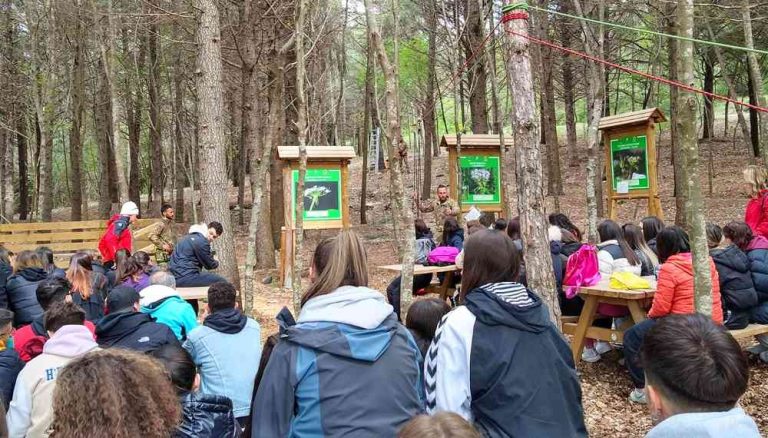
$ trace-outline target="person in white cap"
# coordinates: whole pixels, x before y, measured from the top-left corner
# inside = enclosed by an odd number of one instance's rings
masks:
[[[132,252],[132,236],[129,227],[131,224],[135,223],[139,214],[139,209],[135,202],[130,201],[123,204],[119,215],[115,215],[109,219],[105,233],[99,241],[98,248],[102,256],[104,267],[109,268],[114,264],[115,254],[119,249],[125,249]]]

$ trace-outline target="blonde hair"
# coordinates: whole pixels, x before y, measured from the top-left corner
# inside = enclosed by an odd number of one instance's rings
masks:
[[[744,181],[750,185],[750,196],[757,196],[760,191],[767,188],[766,183],[768,176],[764,167],[755,165],[748,165],[743,171]]]
[[[437,438],[481,438],[480,434],[471,424],[455,413],[443,411],[432,416],[426,415],[419,415],[410,420],[400,431],[397,436],[399,438],[420,438],[424,437]]]
[[[367,256],[361,238],[355,233],[351,231],[341,231],[336,237],[325,239],[318,244],[313,255],[312,265],[317,275],[316,279],[304,295],[301,302],[302,306],[312,298],[330,293],[342,286],[368,286]]]
[[[14,262],[13,270],[14,274],[28,268],[43,268],[42,262],[37,252],[29,250],[24,250],[26,251],[22,251],[15,257]]]

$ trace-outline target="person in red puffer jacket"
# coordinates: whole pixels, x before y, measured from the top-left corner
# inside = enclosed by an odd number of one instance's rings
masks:
[[[119,249],[125,249],[132,253],[132,235],[129,226],[136,222],[139,210],[135,203],[130,201],[123,204],[119,215],[115,215],[109,219],[105,233],[98,242],[98,249],[102,256],[102,260],[105,267],[108,268],[114,264],[115,254]]]
[[[745,213],[745,221],[751,228],[755,236],[762,236],[768,238],[768,188],[766,181],[768,178],[765,168],[755,165],[750,165],[745,168],[743,172],[745,183],[748,188],[750,194],[750,198],[746,206]]]
[[[21,327],[14,332],[13,337],[13,342],[14,348],[25,363],[42,353],[43,347],[49,338],[44,326],[43,315],[34,319],[32,323]],[[70,283],[65,279],[61,278],[50,278],[41,282],[38,286],[36,292],[37,300],[45,312],[55,303],[62,302],[66,300],[69,294],[71,287]],[[91,333],[95,333],[95,327],[93,323],[86,320],[84,324]]]

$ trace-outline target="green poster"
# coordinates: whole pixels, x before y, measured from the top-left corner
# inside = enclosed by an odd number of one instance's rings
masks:
[[[611,170],[613,190],[617,193],[627,193],[631,190],[640,190],[649,188],[649,177],[647,139],[646,135],[639,135],[635,136],[627,136],[611,139],[610,144]]]
[[[459,159],[461,191],[461,204],[499,204],[501,200],[500,158],[496,156],[461,156]]]
[[[341,169],[307,169],[305,176],[305,185],[303,195],[303,217],[305,221],[315,221],[340,220],[342,216],[341,207]],[[295,219],[296,193],[299,176],[299,170],[292,170],[292,204],[293,216]]]

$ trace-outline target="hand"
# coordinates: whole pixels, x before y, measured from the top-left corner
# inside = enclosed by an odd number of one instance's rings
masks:
[[[166,243],[165,242],[162,247],[165,252],[169,254],[172,252],[173,248],[170,244]]]

